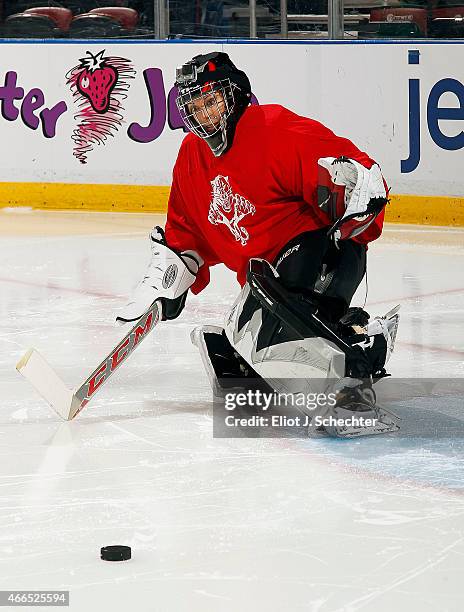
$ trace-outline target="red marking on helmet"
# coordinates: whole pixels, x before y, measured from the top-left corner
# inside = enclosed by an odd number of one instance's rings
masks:
[[[212,61],[208,61],[208,67],[209,71],[214,71],[216,70],[216,66],[215,65]]]
[[[210,90],[211,90],[211,87],[210,87],[212,83],[211,81],[207,81],[201,88],[201,93],[205,93]]]

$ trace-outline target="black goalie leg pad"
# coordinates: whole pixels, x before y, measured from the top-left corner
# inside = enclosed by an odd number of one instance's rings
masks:
[[[274,273],[273,269],[267,261],[260,259],[251,259],[249,265],[247,280],[252,294],[260,303],[263,308],[268,310],[276,316],[284,325],[290,327],[297,338],[304,339],[310,337],[321,337],[332,343],[345,354],[347,365],[347,374],[359,378],[371,378],[371,365],[365,353],[361,347],[353,346],[345,341],[334,331],[329,323],[324,322],[318,313],[318,306],[300,293],[294,293],[288,290],[283,286]]]
[[[328,419],[328,425],[323,424],[323,430],[331,436],[344,438],[392,432],[399,430],[398,417],[393,413],[376,405],[376,400],[372,385],[373,364],[371,359],[361,346],[349,344],[359,339],[355,337],[344,340],[326,323],[318,315],[317,306],[302,295],[291,293],[280,282],[273,269],[265,260],[251,260],[247,279],[253,296],[257,299],[263,308],[269,310],[286,326],[290,327],[295,335],[302,339],[316,336],[321,337],[343,351],[346,357],[346,368],[345,377],[335,383],[331,391],[335,393],[336,405],[321,416]],[[318,422],[314,417],[315,426],[310,426],[310,432],[319,431]],[[364,315],[362,322],[366,323]]]
[[[271,389],[265,382],[246,362],[233,348],[229,342],[222,328],[217,326],[207,325],[193,329],[191,336],[192,343],[198,348],[214,395],[220,397],[230,390],[238,387],[251,388],[262,388],[263,391]]]

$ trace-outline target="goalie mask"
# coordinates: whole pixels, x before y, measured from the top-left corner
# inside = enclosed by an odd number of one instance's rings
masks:
[[[176,103],[182,118],[188,129],[207,142],[213,153],[216,157],[226,152],[231,145],[237,123],[251,99],[251,89],[249,80],[244,72],[236,68],[226,53],[216,52],[207,54],[195,56],[192,60],[176,69],[176,85],[178,89]]]

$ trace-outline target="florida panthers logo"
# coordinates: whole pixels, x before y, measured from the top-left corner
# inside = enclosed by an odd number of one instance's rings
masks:
[[[239,224],[245,216],[250,214],[254,215],[256,211],[255,206],[242,196],[236,193],[234,193],[229,183],[229,178],[221,175],[219,175],[211,181],[212,189],[212,199],[210,205],[208,216],[208,221],[215,225],[224,224],[230,230],[236,241],[240,241],[241,245],[245,246],[249,239],[249,232]]]

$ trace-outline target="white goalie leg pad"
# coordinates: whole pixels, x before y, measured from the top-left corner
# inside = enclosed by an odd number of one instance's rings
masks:
[[[261,306],[250,294],[249,284],[245,284],[225,320],[224,329],[230,344],[257,373],[277,392],[288,393],[304,393],[323,392],[326,387],[326,378],[338,379],[345,375],[345,354],[332,343],[324,338],[316,337],[285,341],[258,348],[260,334],[269,335],[267,330],[262,327],[272,326],[276,323],[270,316],[264,316]],[[250,305],[250,300],[257,306]]]
[[[247,283],[242,290],[225,321],[224,329],[231,345],[256,372],[277,392],[283,394],[306,394],[322,393],[329,398],[333,394],[336,400],[335,406],[324,404],[310,409],[301,404],[299,409],[312,418],[308,434],[319,433],[317,418],[324,415],[338,424],[321,427],[324,433],[336,437],[352,437],[391,433],[399,429],[399,418],[386,408],[377,406],[371,381],[345,377],[345,353],[330,341],[322,337],[314,337],[276,342],[277,338],[285,338],[280,332],[282,328],[278,320],[267,311],[251,294],[251,289]],[[371,334],[380,333],[388,335],[387,343],[391,354],[398,324],[397,307],[387,314],[372,321]],[[263,346],[265,337],[270,341]]]

